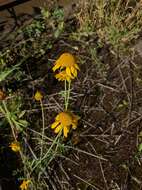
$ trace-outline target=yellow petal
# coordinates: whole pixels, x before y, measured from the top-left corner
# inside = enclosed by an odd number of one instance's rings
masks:
[[[66,70],[66,74],[71,77],[72,77],[71,71],[69,67],[67,67]]]
[[[73,74],[75,70],[75,69],[72,65],[71,70],[72,75]]]
[[[56,73],[55,78],[59,80],[60,79],[60,75],[58,73],[57,75]]]
[[[64,135],[65,138],[66,136],[66,139],[69,131],[69,127],[65,126],[63,129]]]
[[[57,121],[55,121],[51,126],[52,130],[53,129],[57,127],[58,124],[59,126],[59,122]]]
[[[28,188],[28,186],[31,181],[32,180],[24,180],[20,186],[20,189],[23,190],[27,190]]]
[[[72,128],[75,129],[77,128],[77,125],[76,124],[72,124]]]
[[[41,101],[43,98],[43,96],[41,92],[37,90],[34,96],[35,100],[37,101]]]
[[[60,119],[60,115],[58,114],[55,119],[57,121],[61,120]]]
[[[66,75],[66,79],[69,83],[71,80],[72,79],[74,79],[74,76],[70,75],[72,76]]]
[[[60,82],[61,81],[65,80],[65,76],[62,72],[55,75],[56,80],[57,78]]]
[[[79,66],[76,64],[74,64],[75,68],[79,70],[80,70]]]
[[[15,152],[21,151],[20,150],[21,148],[19,142],[13,142],[8,146]]]
[[[60,65],[61,66],[60,62],[56,61],[55,66],[51,69],[55,72],[58,68],[59,70]]]
[[[62,81],[64,79],[60,76],[59,76],[55,78],[59,81]]]
[[[69,83],[71,79],[69,76],[68,77],[67,75],[66,79]]]
[[[54,132],[57,133],[61,132],[59,131],[62,130],[62,128],[63,128],[61,124],[57,126]]]
[[[74,70],[74,74],[73,72],[74,77],[77,77],[77,70]]]

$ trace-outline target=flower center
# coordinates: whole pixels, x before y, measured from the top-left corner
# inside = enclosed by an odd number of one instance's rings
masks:
[[[73,56],[72,55],[68,53],[64,53],[63,56],[62,54],[58,61],[61,62],[62,67],[70,67],[74,65],[75,64],[75,60]]]
[[[64,112],[63,112],[59,114],[59,119],[62,125],[65,126],[70,126],[72,123],[72,118],[68,113]]]

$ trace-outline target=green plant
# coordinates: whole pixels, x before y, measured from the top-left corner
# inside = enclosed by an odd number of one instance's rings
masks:
[[[24,190],[28,188],[35,189],[42,189],[46,187],[48,189],[47,181],[45,181],[44,177],[48,176],[46,170],[50,165],[54,159],[62,154],[65,150],[66,146],[63,141],[68,135],[71,128],[76,129],[78,123],[79,117],[72,113],[68,110],[69,104],[71,85],[71,80],[77,77],[77,72],[79,68],[75,61],[75,59],[73,55],[69,53],[63,53],[59,58],[53,68],[54,73],[57,69],[59,73],[54,76],[59,80],[65,81],[65,97],[64,95],[65,102],[64,107],[64,111],[58,114],[56,118],[54,123],[52,124],[51,128],[55,128],[54,132],[58,133],[56,137],[52,138],[48,137],[45,133],[45,117],[43,101],[44,95],[39,91],[37,91],[34,96],[35,100],[40,103],[41,111],[42,129],[37,133],[33,128],[32,132],[37,134],[37,139],[32,142],[35,146],[34,148],[29,144],[26,138],[28,134],[27,131],[30,127],[28,122],[24,118],[27,111],[21,109],[23,104],[21,96],[13,96],[9,92],[9,97],[13,98],[3,97],[0,103],[0,111],[2,115],[3,121],[9,125],[11,129],[11,142],[9,146],[11,150],[15,152],[15,154],[19,154],[24,168],[21,169],[22,177],[20,175],[19,180],[22,181],[20,186],[21,190]],[[41,182],[40,184],[37,184],[37,180]],[[62,137],[62,130],[64,135]]]
[[[45,29],[45,25],[43,21],[41,20],[33,20],[33,22],[29,25],[24,28],[23,29],[22,31],[26,38],[35,38],[40,36],[41,34]]]
[[[79,21],[79,26],[78,33],[82,34],[83,33],[88,34],[86,35],[97,36],[98,38],[98,44],[103,45],[107,44],[111,46],[111,50],[114,54],[118,54],[118,52],[122,53],[127,51],[129,50],[128,46],[134,39],[138,38],[140,30],[141,30],[142,22],[142,5],[141,1],[136,2],[132,0],[128,1],[116,0],[107,1],[103,0],[98,1],[88,0],[86,1],[80,1],[80,6],[79,10],[77,14],[77,18]]]

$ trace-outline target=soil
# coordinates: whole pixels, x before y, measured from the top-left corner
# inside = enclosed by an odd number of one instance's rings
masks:
[[[142,155],[138,151],[138,146],[142,141],[139,135],[142,130],[142,105],[141,96],[142,98],[141,81],[142,72],[141,57],[141,47],[142,41],[140,38],[134,46],[135,54],[134,59],[124,58],[116,58],[110,53],[109,46],[98,50],[98,54],[101,61],[101,71],[96,64],[91,62],[90,56],[89,52],[82,42],[76,42],[61,38],[54,43],[46,58],[45,56],[42,61],[38,62],[33,59],[28,67],[23,67],[25,74],[30,75],[31,78],[24,83],[15,85],[10,85],[15,87],[11,90],[23,92],[25,100],[31,100],[36,88],[40,88],[43,92],[45,96],[44,104],[47,106],[51,104],[56,107],[56,103],[53,103],[53,100],[57,102],[62,101],[61,97],[54,94],[62,89],[62,85],[55,80],[52,72],[50,66],[46,66],[48,61],[54,59],[60,54],[65,51],[70,51],[78,57],[81,55],[84,60],[84,64],[80,64],[80,72],[78,77],[72,84],[70,109],[79,114],[81,118],[78,129],[71,134],[69,141],[74,145],[74,149],[69,149],[68,154],[63,158],[55,160],[53,176],[58,176],[56,188],[62,190],[142,190]],[[12,172],[16,169],[14,161],[18,160],[8,148],[0,153],[1,160],[0,169],[0,179],[2,186],[2,190],[9,189],[16,189],[16,179],[12,177]],[[47,109],[46,114],[46,121],[49,126],[49,120],[51,123],[51,117],[53,113]],[[32,122],[34,123],[39,113],[31,112],[29,115]],[[31,110],[34,104],[35,108],[39,107],[33,102],[27,105],[26,109]],[[0,144],[7,144],[4,138]],[[74,50],[69,46],[75,47],[79,50]],[[2,29],[2,36],[4,34]]]

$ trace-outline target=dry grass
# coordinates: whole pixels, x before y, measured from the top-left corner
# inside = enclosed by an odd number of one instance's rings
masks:
[[[112,1],[100,0],[96,1],[92,0],[83,1],[81,0],[78,7],[79,7],[79,11],[78,12],[77,17],[79,21],[79,27],[78,31],[79,33],[93,36],[97,36],[98,40],[98,45],[103,47],[105,43],[111,46],[111,48],[112,52],[116,54],[116,52],[126,52],[126,50],[128,46],[132,41],[133,40],[138,38],[141,30],[142,22],[142,2],[140,1],[128,0],[127,1],[117,0]]]

